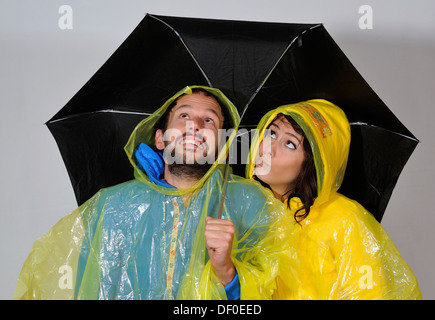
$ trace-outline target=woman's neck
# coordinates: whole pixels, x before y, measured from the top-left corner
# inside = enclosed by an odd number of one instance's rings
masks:
[[[270,186],[270,188],[275,198],[283,202],[288,198],[288,195],[292,194],[294,190],[290,190],[283,188],[279,188]]]

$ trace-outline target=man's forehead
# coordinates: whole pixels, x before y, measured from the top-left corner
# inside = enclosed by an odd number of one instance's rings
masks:
[[[189,104],[179,104],[181,105],[177,105],[170,111],[173,112],[181,112],[187,110],[193,110],[196,108]],[[220,107],[218,108],[212,108],[205,105],[201,107],[201,110],[207,113],[207,112],[212,113],[220,117],[222,116],[222,112],[220,111]]]
[[[179,110],[186,109],[192,109],[200,107],[202,110],[214,113],[219,117],[223,117],[223,113],[221,108],[219,104],[215,99],[216,98],[200,93],[192,93],[194,94],[184,95],[177,100],[176,105],[172,108],[171,112],[175,112]]]

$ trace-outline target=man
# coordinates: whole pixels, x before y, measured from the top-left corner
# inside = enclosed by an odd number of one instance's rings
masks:
[[[207,159],[210,154],[214,156],[218,147],[219,130],[223,129],[224,121],[223,109],[215,97],[204,90],[196,89],[189,95],[184,95],[178,98],[175,105],[171,108],[168,114],[165,127],[157,130],[155,139],[156,149],[163,150],[169,146],[170,142],[174,143],[174,156],[181,155],[181,161],[169,164],[165,162],[164,178],[168,183],[178,189],[184,189],[189,188],[196,184],[208,170],[213,162],[201,164],[198,163],[201,158]],[[221,283],[226,286],[234,279],[235,270],[230,257],[235,225],[230,221],[208,217],[206,221],[206,242],[212,265]],[[163,138],[165,134],[170,135],[168,128],[175,134],[169,142]]]
[[[133,132],[125,149],[135,172],[135,180],[101,190],[85,203],[63,219],[35,243],[21,272],[14,295],[15,299],[224,299],[270,298],[274,288],[274,279],[273,254],[268,255],[269,217],[280,213],[280,208],[270,195],[264,194],[255,183],[230,174],[228,181],[222,220],[216,218],[223,185],[223,167],[220,163],[225,159],[228,147],[235,135],[234,131],[223,149],[219,151],[218,134],[226,122],[235,130],[240,120],[232,103],[219,90],[203,87],[186,87],[169,100],[151,116],[141,122]],[[212,163],[204,159],[217,159]]]

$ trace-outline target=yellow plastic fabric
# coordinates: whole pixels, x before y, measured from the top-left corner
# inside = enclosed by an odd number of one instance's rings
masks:
[[[224,165],[219,163],[224,158],[236,131],[232,134],[217,160],[203,178],[192,188],[179,190],[162,187],[151,183],[146,174],[138,168],[133,153],[139,142],[154,145],[154,126],[174,99],[183,94],[190,94],[193,87],[185,87],[153,114],[138,124],[125,148],[134,169],[135,179],[97,192],[93,197],[60,221],[46,234],[36,241],[21,271],[13,298],[18,299],[226,299],[226,292],[218,280],[209,261],[204,234],[206,216],[216,217],[222,190]],[[241,299],[270,299],[276,287],[277,263],[281,246],[270,226],[282,213],[282,205],[255,182],[230,174],[226,192],[223,218],[233,220],[236,229],[232,256],[240,280]],[[234,106],[219,90],[202,87],[219,99],[228,110],[235,130],[239,122],[239,117]]]
[[[289,250],[288,254],[281,259],[282,265],[277,283],[278,289],[273,298],[278,299],[422,299],[416,278],[381,225],[358,203],[338,193],[345,171],[350,143],[350,126],[344,113],[336,106],[326,100],[311,100],[296,104],[283,106],[269,112],[263,117],[258,126],[260,134],[255,137],[251,147],[253,158],[247,168],[247,176],[252,179],[256,152],[263,137],[263,132],[279,113],[289,115],[303,128],[312,148],[317,172],[318,188],[318,197],[312,206],[308,217],[295,227],[294,212],[303,205],[299,198],[291,198],[287,216],[280,221],[280,227],[287,232],[282,234],[286,243],[284,250]],[[295,272],[298,281],[294,282]]]

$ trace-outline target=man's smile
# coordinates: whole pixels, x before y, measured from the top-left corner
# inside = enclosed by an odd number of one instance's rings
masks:
[[[208,146],[204,138],[197,134],[198,135],[192,136],[194,135],[187,133],[189,134],[185,134],[179,138],[179,140],[178,144],[182,145],[186,150],[198,150],[196,149],[203,150],[207,150]]]
[[[193,146],[196,150],[196,148],[205,149],[205,147],[203,141],[200,141],[192,138],[186,137],[187,138],[183,139],[182,144],[186,146],[188,145]]]

